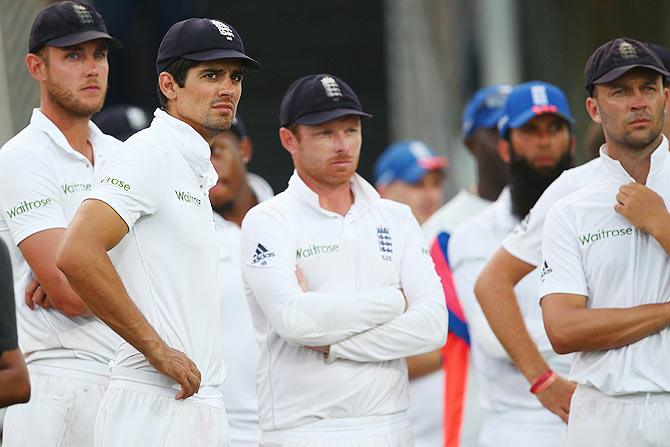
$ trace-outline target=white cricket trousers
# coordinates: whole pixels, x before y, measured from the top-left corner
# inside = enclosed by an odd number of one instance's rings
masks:
[[[571,404],[566,447],[670,447],[670,393],[642,393],[620,396],[612,396],[606,395],[590,387],[579,385],[574,393]]]
[[[37,360],[28,364],[31,387],[31,397],[30,402],[9,407],[4,420],[4,430],[3,447],[48,447],[93,446],[95,419],[109,380],[109,366],[97,362],[70,358]]]
[[[117,367],[112,369],[109,385],[100,407],[95,425],[95,447],[229,447],[229,430],[225,408],[220,390],[216,387],[201,387],[198,393],[185,400],[176,400],[175,397],[179,390],[179,386],[165,376],[156,373]]]
[[[414,447],[414,438],[410,422],[405,412],[384,416],[372,416],[353,418],[344,418],[328,419],[292,429],[263,432],[260,447]]]
[[[484,421],[479,438],[479,447],[564,447],[566,438],[566,425],[558,416],[543,408],[533,409],[522,409],[518,408],[499,413],[491,413]]]

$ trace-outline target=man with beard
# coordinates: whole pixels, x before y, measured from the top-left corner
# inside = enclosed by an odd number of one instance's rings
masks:
[[[587,62],[584,75],[588,97],[585,105],[591,118],[603,126],[606,144],[600,150],[601,171],[589,184],[559,201],[550,209],[543,229],[541,303],[546,330],[557,353],[577,352],[570,376],[578,385],[572,399],[567,440],[567,446],[662,446],[670,439],[670,333],[670,239],[669,235],[670,217],[665,205],[670,199],[670,158],[667,139],[661,134],[668,95],[661,78],[669,75],[658,57],[645,43],[619,37],[597,48]]]
[[[499,125],[501,140],[499,144],[500,155],[509,165],[509,183],[496,202],[477,216],[467,221],[456,230],[451,238],[448,252],[457,292],[469,325],[473,363],[479,378],[481,399],[489,414],[483,421],[478,444],[484,447],[495,446],[562,446],[565,439],[565,424],[561,419],[544,408],[532,394],[528,393],[526,382],[495,337],[474,295],[474,284],[482,268],[504,238],[527,213],[547,186],[571,165],[575,142],[570,132],[573,122],[566,97],[556,86],[540,82],[530,82],[516,87],[507,99]],[[567,374],[571,358],[554,354],[543,327],[541,314],[537,304],[539,274],[526,277],[516,288],[517,299],[526,327],[543,357],[559,374]],[[536,388],[532,392],[542,392]]]
[[[228,446],[228,427],[219,388],[225,378],[222,347],[217,334],[221,326],[222,304],[217,292],[217,249],[212,210],[207,196],[209,188],[216,182],[216,173],[210,161],[210,142],[216,135],[231,126],[241,94],[244,69],[258,70],[260,65],[245,54],[241,38],[232,26],[216,20],[195,18],[176,23],[168,30],[159,48],[157,60],[159,107],[150,126],[129,138],[107,161],[97,183],[80,207],[65,235],[57,259],[57,264],[92,311],[124,339],[117,351],[108,388],[96,422],[95,445],[99,447],[131,446]]]
[[[247,212],[255,205],[272,197],[273,193],[267,182],[257,175],[247,172],[247,165],[251,159],[253,148],[252,142],[239,115],[234,119],[230,130],[222,132],[214,138],[211,147],[211,161],[218,174],[218,181],[209,191],[209,198],[213,208],[219,251],[218,271],[219,293],[223,306],[222,323],[220,333],[228,376],[222,388],[230,429],[231,445],[238,447],[258,447],[260,435],[258,415],[258,401],[256,389],[256,372],[259,354],[250,313],[243,287],[240,252],[240,225]]]
[[[108,365],[120,340],[115,334],[92,314],[56,266],[56,251],[67,227],[105,161],[121,142],[104,134],[90,121],[91,116],[102,108],[107,89],[108,69],[108,45],[120,46],[107,32],[103,19],[92,7],[68,1],[55,3],[41,11],[34,20],[29,39],[29,53],[26,57],[27,70],[40,86],[40,108],[33,111],[30,124],[0,149],[0,234],[11,250],[20,346],[25,355],[32,384],[32,397],[29,403],[9,408],[5,419],[4,446],[44,446],[59,442],[72,445],[92,445],[94,420],[109,378]]]
[[[241,246],[244,282],[261,351],[258,372],[262,445],[275,447],[326,446],[412,447],[414,442],[406,411],[408,407],[406,356],[431,351],[445,344],[447,319],[443,293],[419,227],[408,206],[380,198],[377,192],[356,173],[361,147],[361,117],[367,117],[356,94],[345,82],[327,73],[302,77],[290,86],[281,102],[279,135],[282,145],[291,155],[296,169],[286,191],[252,209],[243,221]]]

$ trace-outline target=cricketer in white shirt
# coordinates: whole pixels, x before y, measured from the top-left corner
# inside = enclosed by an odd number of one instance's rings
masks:
[[[519,219],[513,214],[510,191],[506,187],[499,198],[484,211],[461,225],[450,238],[449,255],[456,288],[469,326],[473,363],[479,379],[482,406],[489,412],[483,423],[479,439],[479,446],[564,446],[566,425],[560,418],[543,407],[537,398],[528,391],[527,381],[517,369],[492,331],[474,294],[474,286],[480,272],[488,260],[498,248],[504,237],[519,223]],[[567,375],[572,359],[572,355],[557,355],[553,350],[543,325],[541,310],[537,303],[539,271],[535,270],[520,281],[515,290],[517,301],[523,316],[525,325],[538,349],[551,368],[560,375]]]
[[[112,359],[121,339],[96,317],[69,317],[54,309],[45,309],[38,306],[32,311],[24,302],[25,288],[35,276],[18,247],[23,240],[41,231],[67,227],[108,157],[121,143],[112,137],[104,134],[89,120],[89,141],[93,149],[95,164],[70,146],[65,136],[39,109],[34,109],[29,125],[4,145],[0,151],[0,235],[9,247],[13,269],[19,342],[31,375],[32,393],[31,403],[10,407],[5,420],[4,441],[7,446],[43,445],[62,432],[65,440],[76,444],[90,442],[95,415],[109,378],[108,364]],[[63,403],[56,407],[49,403],[51,398]],[[43,421],[36,426],[34,420]]]
[[[356,174],[350,182],[355,201],[345,216],[321,208],[318,197],[295,172],[286,191],[252,209],[243,221],[241,242],[244,282],[261,351],[258,373],[261,428],[265,442],[281,442],[285,435],[299,436],[302,431],[309,440],[327,440],[331,436],[368,428],[383,432],[410,426],[405,413],[409,405],[405,357],[435,350],[444,344],[447,331],[447,317],[443,292],[417,222],[407,206],[380,198],[375,189]],[[296,278],[296,266],[303,272],[308,292],[303,292]],[[328,358],[307,346],[331,346]]]
[[[542,249],[544,261],[542,268],[541,297],[556,293],[587,296],[586,307],[591,308],[627,308],[645,304],[666,303],[670,294],[670,259],[665,251],[651,235],[637,229],[613,208],[619,188],[633,180],[618,161],[609,157],[605,145],[600,151],[603,168],[600,175],[586,186],[555,204],[548,213],[544,227]],[[637,437],[634,446],[643,441],[650,443],[645,445],[663,445],[670,437],[670,356],[662,354],[670,352],[670,331],[666,328],[621,348],[577,353],[569,378],[579,384],[571,406],[569,433],[576,417],[588,417],[578,405],[581,393],[590,393],[606,399],[619,398],[622,406],[628,401],[637,399],[644,409],[642,416],[621,419],[613,412],[608,419],[613,422],[625,420],[626,427],[610,427],[614,430],[623,429],[624,435]],[[662,142],[652,154],[646,186],[661,196],[666,203],[670,203],[670,157],[667,139],[663,137]],[[633,439],[626,437],[622,442]]]

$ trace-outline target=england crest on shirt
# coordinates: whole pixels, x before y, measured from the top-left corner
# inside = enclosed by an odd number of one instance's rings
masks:
[[[388,227],[378,226],[377,231],[378,246],[381,256],[384,261],[392,261],[393,246],[392,239],[390,232]]]

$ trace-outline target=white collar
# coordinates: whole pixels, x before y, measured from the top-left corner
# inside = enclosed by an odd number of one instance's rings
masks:
[[[512,199],[509,186],[506,186],[502,191],[498,198],[492,205],[495,218],[495,224],[503,226],[506,231],[510,232],[520,221],[518,217],[514,215],[512,207]]]
[[[185,160],[193,172],[198,178],[200,184],[208,189],[216,183],[218,176],[210,160],[210,148],[205,139],[188,124],[172,116],[160,109],[156,109],[151,126],[155,126],[164,130],[161,134],[171,139],[172,143]]]
[[[662,134],[662,140],[658,147],[651,153],[650,168],[647,178],[647,183],[663,172],[669,156],[668,139]],[[600,149],[600,157],[607,172],[615,178],[625,182],[634,182],[634,180],[623,167],[619,161],[612,158],[608,155],[606,144],[603,144]]]
[[[32,113],[30,124],[36,128],[49,136],[55,145],[67,153],[77,158],[88,162],[85,156],[71,147],[64,134],[39,108],[35,108]],[[88,139],[93,149],[93,153],[95,158],[104,156],[104,143],[103,139],[106,135],[89,119],[88,124],[89,132]]]
[[[354,174],[350,181],[350,187],[354,197],[354,202],[351,208],[347,214],[353,217],[358,214],[371,205],[376,201],[381,199],[378,192],[366,181],[359,174]],[[308,187],[295,170],[289,181],[288,188],[299,200],[319,211],[330,216],[340,216],[339,214],[324,209],[320,206],[318,194]]]

